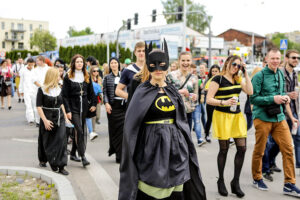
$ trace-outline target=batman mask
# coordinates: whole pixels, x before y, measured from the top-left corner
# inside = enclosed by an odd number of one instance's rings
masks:
[[[149,47],[148,49],[146,44],[145,46],[146,62],[148,70],[153,73],[156,69],[157,70],[167,71],[169,67],[169,59],[167,43],[166,42],[164,38],[163,49],[163,50],[156,49],[152,50],[152,42],[150,42]],[[165,64],[162,64],[163,63]]]

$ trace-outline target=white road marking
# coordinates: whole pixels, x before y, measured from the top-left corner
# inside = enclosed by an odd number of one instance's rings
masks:
[[[93,157],[86,153],[87,154],[85,154],[88,161],[89,159],[90,165],[86,167],[89,173],[94,180],[96,184],[102,195],[103,199],[108,200],[114,200],[118,199],[118,187],[115,182],[114,182],[110,176],[104,169]]]
[[[12,138],[13,141],[23,142],[32,143],[37,143],[37,140],[27,139],[16,138]]]

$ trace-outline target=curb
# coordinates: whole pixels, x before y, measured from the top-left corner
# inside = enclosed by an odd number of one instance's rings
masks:
[[[55,187],[58,191],[59,199],[62,200],[77,200],[77,198],[75,194],[71,184],[69,180],[62,175],[49,171],[35,168],[27,167],[6,166],[0,166],[0,173],[2,173],[8,175],[15,175],[17,171],[20,175],[24,175],[27,174],[35,178],[37,178],[41,179],[49,184],[55,184]]]

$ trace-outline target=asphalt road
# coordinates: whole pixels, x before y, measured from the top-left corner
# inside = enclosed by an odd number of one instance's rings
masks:
[[[71,173],[67,177],[71,182],[79,200],[117,200],[119,176],[119,165],[115,163],[115,156],[108,157],[108,139],[107,120],[104,107],[102,107],[101,125],[97,125],[96,131],[100,136],[92,142],[88,141],[87,152],[87,157],[91,164],[85,170],[80,163],[69,161],[66,169]],[[16,99],[13,99],[12,110],[5,109],[0,111],[0,166],[22,166],[39,168],[37,154],[37,144],[38,128],[30,126],[26,123],[25,116],[25,106],[21,103],[17,103]],[[251,200],[256,199],[273,200],[292,199],[294,198],[282,195],[283,186],[283,172],[274,174],[274,182],[265,182],[269,187],[269,191],[260,191],[252,187],[251,162],[253,148],[255,141],[253,127],[248,133],[246,156],[240,180],[241,187],[246,195],[243,199],[247,199]],[[217,164],[218,144],[217,140],[213,139],[211,144],[206,144],[200,147],[196,147],[201,171],[204,183],[206,187],[207,197],[208,200],[232,199],[239,199],[231,194],[227,197],[220,197],[217,191],[217,179],[218,175]],[[230,182],[233,176],[233,171],[234,167],[233,163],[236,147],[232,145],[228,153],[227,162],[225,170],[225,182],[228,190],[230,193]],[[282,169],[282,159],[280,154],[277,158],[277,165]],[[296,172],[298,184],[300,188],[299,168]],[[192,132],[194,142],[196,142],[196,134]],[[245,102],[245,95],[242,95],[241,102]],[[51,170],[48,166],[45,170]]]

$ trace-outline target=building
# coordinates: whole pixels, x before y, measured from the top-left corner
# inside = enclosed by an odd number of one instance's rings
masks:
[[[300,43],[300,31],[292,31],[294,32],[289,32],[283,33],[286,37],[289,40],[295,43]],[[271,40],[273,35],[280,33],[278,32],[274,32],[276,33],[272,33],[265,35]]]
[[[13,50],[33,50],[31,46],[30,45],[30,38],[33,37],[34,30],[37,29],[45,30],[49,30],[49,23],[45,21],[38,21],[19,19],[0,18],[0,52],[5,52]]]
[[[252,36],[254,36],[254,44],[258,44],[263,42],[266,38],[266,37],[260,35],[252,32],[244,31],[234,29],[230,29],[218,35],[218,37],[221,37],[225,39],[223,40],[229,42],[233,41],[237,41],[243,45],[246,46],[252,46]]]

